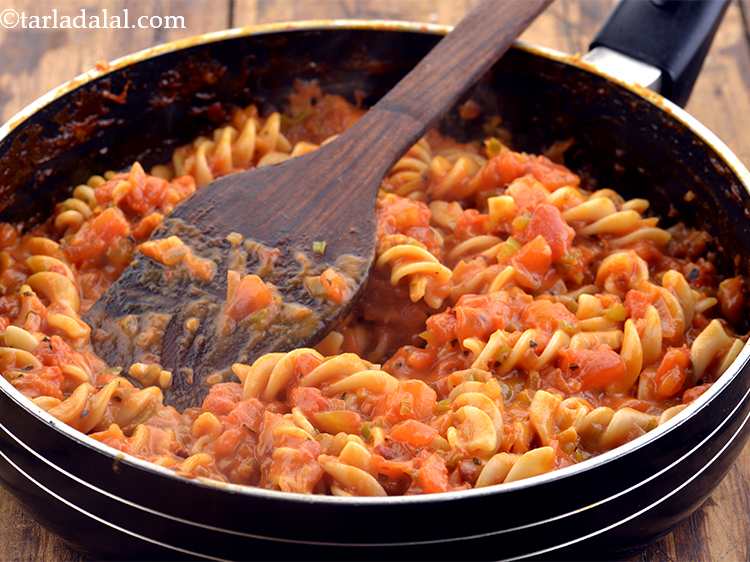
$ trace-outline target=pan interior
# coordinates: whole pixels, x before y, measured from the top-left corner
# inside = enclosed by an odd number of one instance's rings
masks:
[[[334,29],[330,30],[302,30],[234,38],[174,51],[127,66],[83,85],[31,116],[0,141],[0,221],[35,221],[48,215],[54,202],[91,175],[125,168],[137,160],[147,167],[168,160],[174,148],[226,122],[231,107],[256,103],[263,112],[282,108],[296,80],[317,80],[325,92],[340,94],[369,106],[387,91],[436,43],[440,36],[427,33],[370,29]],[[454,108],[440,123],[441,130],[458,139],[480,139],[497,115],[514,149],[539,153],[558,141],[573,140],[564,163],[590,180],[588,185],[613,188],[624,195],[648,197],[655,213],[672,223],[681,220],[715,234],[717,262],[721,271],[747,273],[746,261],[736,249],[750,247],[750,224],[747,220],[747,193],[729,166],[708,145],[661,107],[591,72],[514,47],[468,95],[482,107],[479,118],[466,122]]]

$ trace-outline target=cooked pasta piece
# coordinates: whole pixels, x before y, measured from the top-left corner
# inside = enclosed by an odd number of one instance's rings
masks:
[[[391,269],[391,284],[396,285],[403,279],[409,280],[409,292],[411,300],[415,302],[423,299],[432,308],[440,308],[443,298],[440,294],[439,289],[441,285],[445,285],[451,278],[451,271],[426,249],[413,243],[393,245],[378,256],[376,263],[377,268],[389,265]]]
[[[433,158],[430,164],[428,189],[431,196],[436,199],[451,200],[457,200],[464,199],[476,192],[477,188],[472,180],[485,162],[481,156],[458,150],[446,151]]]
[[[714,361],[718,361],[716,371],[720,373],[726,370],[742,349],[744,343],[739,339],[730,337],[722,326],[719,320],[714,319],[706,327],[695,339],[691,347],[690,354],[694,377],[699,380]]]
[[[237,110],[232,119],[232,124],[215,130],[211,138],[200,137],[191,144],[178,148],[174,153],[172,164],[177,176],[191,175],[198,186],[203,186],[211,182],[216,177],[255,166],[279,162],[279,155],[288,155],[293,148],[281,131],[281,117],[279,113],[274,113],[264,120],[259,117],[257,110],[253,105],[241,110]]]
[[[422,138],[402,157],[395,164],[386,177],[383,185],[384,189],[403,197],[417,198],[421,199],[425,197],[426,184],[430,170],[430,166],[432,159],[432,151],[429,143],[426,138]]]

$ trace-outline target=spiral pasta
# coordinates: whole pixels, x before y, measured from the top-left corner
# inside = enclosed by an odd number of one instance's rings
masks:
[[[449,150],[434,157],[430,163],[428,189],[433,198],[447,200],[457,200],[464,199],[476,193],[478,186],[472,181],[486,161],[479,155],[459,150]]]
[[[472,367],[471,375],[480,371],[485,383],[475,380],[465,380],[453,388],[448,397],[451,409],[451,423],[446,432],[446,438],[449,446],[470,455],[487,458],[492,455],[502,446],[504,430],[502,411],[503,407],[501,392],[495,381],[488,372]]]
[[[422,138],[400,158],[389,172],[384,181],[384,188],[388,191],[403,197],[423,198],[432,160],[432,151],[429,143],[426,138]]]
[[[520,455],[508,453],[500,453],[492,457],[482,470],[475,486],[482,487],[507,482],[511,482],[546,473],[554,469],[555,465],[555,456],[554,451],[551,447],[545,446],[530,450]]]
[[[440,308],[443,298],[435,288],[448,282],[451,277],[451,271],[426,249],[415,243],[396,244],[377,256],[376,267],[390,266],[391,270],[390,280],[392,285],[396,285],[403,279],[407,279],[409,283],[409,292],[412,302],[423,300],[432,308]]]
[[[340,461],[340,460],[327,456],[323,455],[318,459],[323,468],[334,480],[332,487],[333,495],[385,496],[387,494],[376,478],[361,468]]]
[[[123,428],[134,427],[147,420],[162,403],[162,393],[157,387],[151,387],[140,390],[134,388],[125,378],[115,378],[98,390],[88,383],[81,383],[69,397],[48,408],[49,412],[57,418],[83,432],[101,429],[114,423]]]
[[[718,320],[712,320],[700,334],[694,340],[690,350],[690,356],[693,367],[693,372],[696,379],[701,378],[714,361],[719,361],[716,370],[719,374],[726,370],[739,353],[744,345],[742,341],[737,338],[733,338],[728,335]]]
[[[77,342],[87,341],[90,336],[90,327],[79,317],[80,305],[79,290],[75,283],[75,277],[70,267],[62,259],[42,253],[34,253],[25,260],[28,267],[33,273],[26,280],[27,285],[21,287],[22,295],[29,297],[40,293],[48,303],[46,313],[46,324],[53,333],[60,333]],[[44,251],[44,248],[38,248],[39,244],[33,244],[29,247],[33,251]]]
[[[608,450],[647,432],[657,426],[659,421],[658,417],[627,407],[615,411],[605,406],[591,410],[579,423],[577,431],[584,443],[589,447],[595,450]]]
[[[323,357],[313,349],[301,348],[288,353],[275,353],[263,355],[250,366],[235,363],[232,368],[234,372],[238,377],[243,386],[243,394],[244,398],[257,397],[262,397],[266,400],[272,400],[279,394],[294,375],[296,364],[296,359],[301,356],[309,356],[320,361]]]
[[[189,175],[194,177],[198,186],[206,185],[218,176],[249,168],[253,165],[261,165],[279,162],[279,155],[288,155],[293,148],[281,131],[281,114],[274,113],[264,120],[259,118],[257,110],[253,105],[242,110],[235,111],[231,125],[216,129],[211,137],[200,137],[191,144],[176,149],[172,161],[175,174],[179,176]]]
[[[594,192],[584,201],[566,210],[562,213],[563,218],[576,228],[581,235],[590,236],[613,236],[611,243],[614,247],[626,247],[643,240],[649,240],[660,246],[666,245],[671,237],[668,231],[656,227],[656,220],[651,218],[643,218],[641,214],[649,208],[649,202],[644,199],[633,199],[625,202],[616,192],[609,189],[605,189]]]
[[[147,361],[118,366],[108,366],[91,350],[91,331],[81,317],[139,252],[169,267],[186,268],[200,282],[209,284],[222,265],[194,253],[187,238],[147,239],[176,205],[219,176],[308,154],[337,136],[363,112],[340,96],[325,95],[314,85],[298,83],[285,113],[262,115],[254,105],[234,111],[229,122],[175,151],[170,162],[155,165],[148,174],[140,164],[92,176],[57,205],[47,223],[27,228],[0,223],[0,372],[15,388],[52,415],[101,442],[185,475],[297,493],[366,496],[433,493],[502,484],[536,476],[586,459],[636,438],[683,412],[737,358],[747,337],[740,334],[746,303],[743,278],[721,279],[710,261],[710,237],[679,224],[662,230],[645,199],[626,200],[611,189],[590,190],[594,182],[545,157],[511,150],[509,139],[458,143],[432,130],[412,147],[384,178],[377,200],[377,258],[364,295],[343,321],[314,347],[284,350],[232,365],[232,380],[216,375],[202,405],[179,413],[162,401],[176,377],[190,376]],[[227,270],[227,300],[220,313],[226,322],[257,313],[261,317],[278,296],[264,278],[270,263],[252,271],[234,263]],[[119,328],[136,346],[157,339],[162,328],[157,319],[144,329],[125,318]],[[318,275],[301,275],[300,282],[312,298],[334,298],[322,285],[338,273],[331,267]],[[240,286],[257,294],[257,310],[243,302]],[[230,233],[226,240],[237,249],[242,238]],[[188,331],[200,321],[193,316],[184,323]]]

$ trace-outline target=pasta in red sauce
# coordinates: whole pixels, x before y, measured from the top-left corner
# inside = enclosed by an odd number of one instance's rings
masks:
[[[162,404],[173,374],[154,364],[107,366],[90,347],[91,330],[80,318],[140,251],[166,264],[178,264],[202,279],[211,279],[214,264],[177,240],[145,241],[175,205],[220,175],[305,154],[354,123],[363,112],[339,96],[323,95],[315,84],[303,84],[291,97],[288,114],[259,115],[255,106],[236,110],[229,124],[176,150],[172,161],[147,172],[137,163],[123,173],[108,172],[76,187],[47,222],[24,233],[19,225],[0,224],[0,360],[3,376],[32,401],[72,427],[105,444],[189,476],[299,493],[378,496],[443,492],[510,482],[573,464],[634,439],[676,415],[710,386],[737,356],[745,341],[734,333],[745,305],[743,278],[721,279],[709,259],[707,234],[678,225],[664,230],[644,199],[624,199],[612,189],[599,189],[545,156],[514,152],[498,137],[461,145],[432,131],[398,161],[383,182],[377,205],[378,247],[375,267],[364,296],[350,316],[315,348],[267,354],[250,365],[234,364],[235,382],[214,384],[201,407],[179,412]],[[235,321],[273,304],[275,291],[256,273],[230,272],[226,312]],[[342,275],[331,268],[308,282],[310,290],[335,302],[347,291]],[[120,375],[123,367],[140,386]],[[133,334],[146,342],[153,334]]]

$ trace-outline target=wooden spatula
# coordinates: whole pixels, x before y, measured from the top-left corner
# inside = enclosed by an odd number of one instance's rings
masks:
[[[376,243],[374,205],[380,182],[394,162],[427,131],[500,56],[551,0],[484,0],[351,129],[314,152],[279,164],[221,177],[179,206],[152,236],[153,241],[177,235],[198,256],[214,261],[215,272],[209,281],[139,255],[84,318],[93,328],[93,348],[111,365],[128,366],[137,361],[157,362],[173,373],[172,386],[166,393],[165,402],[179,408],[199,405],[212,382],[228,379],[232,362],[249,362],[264,353],[316,344],[349,309],[364,286],[374,257]],[[223,309],[227,296],[227,270],[258,274],[276,288],[285,303],[296,303],[307,308],[285,307],[275,315],[258,312],[239,324],[227,323]],[[335,263],[353,276],[347,298],[338,303],[312,296],[304,280]]]

